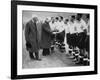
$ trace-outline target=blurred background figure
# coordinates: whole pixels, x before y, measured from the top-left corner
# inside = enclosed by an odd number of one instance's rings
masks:
[[[85,59],[84,57],[85,61],[87,61],[88,66],[89,65],[90,55],[90,48],[89,50],[90,45],[89,47],[90,43],[89,45],[90,39],[90,15],[88,14],[86,14],[86,23],[87,27],[86,32],[85,45]]]
[[[50,27],[53,33],[54,32],[56,31],[55,27],[56,29],[55,22],[55,17],[51,17],[51,21],[49,23]],[[51,38],[51,53],[55,52],[54,51],[55,41],[55,35],[56,34],[52,33]]]
[[[80,51],[80,60],[79,60],[75,63],[79,64],[83,62],[83,58],[85,57],[85,45],[86,31],[86,23],[82,18],[83,15],[80,13],[78,13],[76,19],[76,24],[78,36],[77,40],[78,38],[78,42],[77,46],[79,47]]]
[[[32,19],[28,22],[27,22],[25,30],[25,35],[26,43],[26,47],[29,52],[29,55],[31,59],[38,60],[42,60],[40,59],[39,58],[39,52],[38,54],[39,47],[39,43],[38,39],[39,41],[38,36],[39,38],[37,27],[38,17],[36,16],[32,16]],[[34,52],[35,56],[33,54]]]
[[[65,27],[64,25],[65,31],[65,40],[64,38],[65,50],[66,50],[65,54],[68,54],[69,42],[69,19],[65,19],[64,21]]]
[[[64,44],[64,40],[65,34],[64,21],[62,16],[59,16],[59,19],[57,23],[57,29],[59,33],[57,33],[57,37],[56,35],[57,41],[61,44],[59,45],[59,49],[62,53],[64,50],[64,46],[63,48]]]
[[[76,20],[75,15],[72,15],[70,19],[69,25],[70,25],[69,29],[70,35],[70,40],[69,44],[70,46],[69,47],[73,49],[74,47],[75,41],[74,43],[75,39],[75,32],[76,34],[75,29],[75,18]]]
[[[44,20],[46,21],[42,24],[42,28],[41,41],[41,46],[43,50],[42,55],[45,56],[50,54],[51,41],[51,37],[52,33],[49,23],[51,19],[52,18],[48,17]]]

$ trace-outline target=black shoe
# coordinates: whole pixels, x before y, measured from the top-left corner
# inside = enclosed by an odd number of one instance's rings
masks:
[[[42,53],[43,56],[45,56],[47,55]]]
[[[43,59],[36,59],[34,60],[40,61]]]
[[[29,52],[29,54],[30,58],[35,60],[35,59],[32,52]]]

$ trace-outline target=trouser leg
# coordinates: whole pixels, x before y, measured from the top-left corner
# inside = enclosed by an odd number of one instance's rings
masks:
[[[35,52],[36,60],[42,60],[40,59],[39,58],[39,52]]]
[[[52,46],[51,49],[51,51],[54,51],[54,46]]]
[[[46,50],[48,56],[49,54],[50,56],[50,51],[48,47]]]
[[[42,54],[44,57],[46,55],[46,51],[44,47]]]
[[[35,59],[33,53],[34,52],[29,52],[29,55],[31,59]]]
[[[49,55],[50,53],[50,52],[49,48],[44,48],[43,51],[43,56]]]

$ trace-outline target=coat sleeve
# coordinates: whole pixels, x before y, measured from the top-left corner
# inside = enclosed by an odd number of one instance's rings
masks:
[[[49,25],[47,25],[43,24],[42,26],[43,30],[47,31],[46,32],[51,34],[52,32]]]
[[[27,43],[29,41],[29,37],[30,29],[29,23],[27,23],[25,29],[25,37]]]

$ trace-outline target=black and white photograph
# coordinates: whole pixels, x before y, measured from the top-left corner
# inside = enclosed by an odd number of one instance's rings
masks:
[[[39,12],[33,11],[23,11],[22,13],[23,19],[22,17],[23,27],[23,33],[22,38],[23,36],[22,45],[22,65],[23,69],[28,68],[45,68],[58,67],[83,66],[89,66],[90,60],[89,44],[90,34],[89,36],[90,26],[90,14],[77,13],[59,12],[45,12],[37,11]]]
[[[12,42],[14,48],[13,48],[12,52],[15,52],[15,56],[13,53],[12,56],[13,56],[12,61],[12,78],[16,78],[13,76],[17,75],[18,79],[19,77],[20,79],[22,74],[22,78],[26,78],[30,77],[35,78],[42,77],[50,77],[58,75],[58,76],[73,75],[96,74],[97,72],[97,62],[96,57],[97,59],[96,46],[96,28],[97,30],[96,20],[97,16],[96,15],[96,10],[97,10],[96,6],[88,5],[87,6],[83,5],[77,5],[71,4],[51,3],[47,3],[39,2],[41,3],[35,2],[26,2],[22,1],[21,3],[20,1],[15,3],[13,1],[12,6],[16,9],[12,8],[12,15],[13,13],[12,22],[12,36],[13,42]],[[56,5],[60,5],[62,7],[60,7]],[[13,25],[14,26],[16,27],[14,29]],[[13,44],[14,42],[16,45]],[[70,6],[73,5],[73,7]]]

